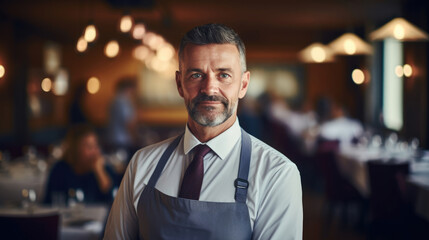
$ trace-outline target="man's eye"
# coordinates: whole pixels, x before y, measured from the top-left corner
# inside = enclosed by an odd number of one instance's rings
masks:
[[[222,78],[229,78],[230,76],[230,75],[225,73],[221,73],[220,76]]]
[[[202,76],[203,75],[199,73],[195,73],[191,75],[191,78],[194,79],[201,78]]]

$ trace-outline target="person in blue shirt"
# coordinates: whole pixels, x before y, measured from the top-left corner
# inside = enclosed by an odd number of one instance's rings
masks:
[[[117,174],[110,166],[106,165],[99,146],[97,136],[94,130],[89,125],[78,125],[71,128],[66,137],[64,158],[54,164],[50,172],[46,188],[44,203],[48,204],[52,203],[54,194],[60,194],[66,198],[78,190],[82,190],[85,203],[110,203],[113,199],[113,190],[119,183]]]

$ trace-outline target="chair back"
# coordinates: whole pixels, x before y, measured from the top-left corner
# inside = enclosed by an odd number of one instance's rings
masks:
[[[0,216],[0,225],[1,239],[8,240],[23,240],[32,239],[39,240],[37,239],[50,240],[55,240],[59,239],[59,213],[50,213],[41,215],[37,214],[29,215],[9,215]]]
[[[342,188],[339,185],[342,178],[337,165],[336,160],[336,156],[339,146],[339,140],[331,140],[319,139],[317,143],[317,148],[315,160],[323,178],[324,182],[324,190],[327,198],[334,201],[340,198]]]
[[[367,163],[369,176],[370,190],[370,205],[371,217],[374,219],[398,219],[402,217],[406,209],[405,190],[404,188],[406,184],[405,182],[406,176],[409,172],[409,162],[402,162],[398,163],[390,162],[385,162],[378,160],[372,160]]]

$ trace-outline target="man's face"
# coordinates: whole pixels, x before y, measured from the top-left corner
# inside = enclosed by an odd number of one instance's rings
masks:
[[[246,93],[250,76],[249,72],[242,73],[241,69],[239,53],[237,47],[232,44],[218,44],[198,45],[188,44],[185,48],[183,54],[180,71],[176,73],[176,81],[179,93],[184,99],[189,115],[193,121],[203,126],[218,126],[237,114],[236,113],[238,100],[244,97]]]

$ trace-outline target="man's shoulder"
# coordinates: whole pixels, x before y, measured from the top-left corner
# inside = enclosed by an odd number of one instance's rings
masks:
[[[266,143],[251,135],[252,149],[252,156],[257,158],[258,159],[254,159],[260,163],[258,164],[271,165],[279,165],[291,167],[295,167],[295,163],[292,161],[286,156],[274,148],[270,146]]]

